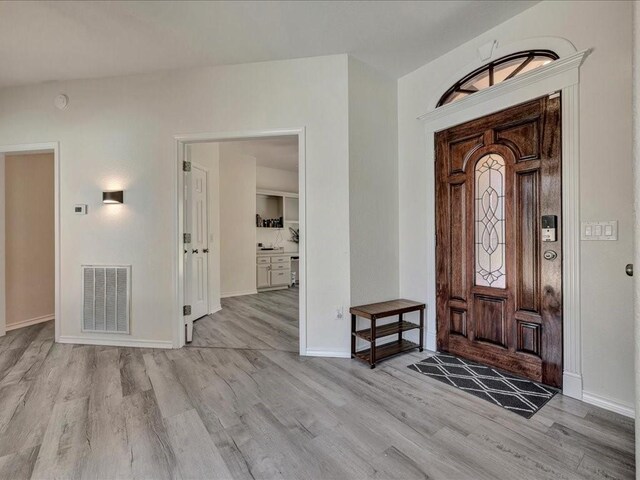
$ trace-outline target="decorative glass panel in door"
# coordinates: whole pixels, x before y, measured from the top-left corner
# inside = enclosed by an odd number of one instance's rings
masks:
[[[505,288],[506,283],[505,268],[505,209],[504,205],[505,191],[505,163],[504,158],[497,154],[487,154],[477,162],[475,170],[475,285],[499,288]]]

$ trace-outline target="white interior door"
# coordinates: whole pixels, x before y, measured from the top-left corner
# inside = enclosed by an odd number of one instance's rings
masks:
[[[186,342],[192,341],[193,322],[209,313],[208,255],[209,251],[208,212],[208,193],[207,172],[204,168],[192,163],[190,172],[185,172],[185,232],[191,234],[191,243],[185,243],[185,304],[191,306],[191,315],[185,315],[186,335]]]

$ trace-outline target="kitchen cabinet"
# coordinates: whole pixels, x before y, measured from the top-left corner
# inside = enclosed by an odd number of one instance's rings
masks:
[[[267,288],[271,286],[270,281],[270,264],[257,264],[257,288],[259,289],[263,288]]]
[[[288,288],[291,282],[291,256],[287,254],[282,254],[278,255],[258,255],[256,263],[257,273],[257,289],[260,291],[274,290],[279,289]]]
[[[256,191],[256,227],[261,228],[279,230],[291,228],[298,230],[299,220],[299,197],[297,193],[287,192],[281,192],[262,190]]]

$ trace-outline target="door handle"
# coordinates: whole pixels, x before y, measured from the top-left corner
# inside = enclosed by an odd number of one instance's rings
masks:
[[[625,268],[625,273],[629,276],[633,276],[633,264],[627,264]]]
[[[191,251],[193,252],[191,253],[195,254],[199,253],[199,250],[197,249],[195,249]]]

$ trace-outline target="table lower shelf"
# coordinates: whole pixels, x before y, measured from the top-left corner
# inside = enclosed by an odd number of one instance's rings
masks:
[[[419,344],[403,339],[399,341],[395,341],[379,345],[376,346],[376,351],[375,362],[382,360],[407,351],[416,348],[420,348]],[[367,349],[355,352],[355,357],[367,363],[370,363],[371,349]]]
[[[398,322],[394,322],[376,327],[376,338],[392,335],[411,330],[420,328],[420,325],[405,321]],[[369,342],[371,341],[371,328],[364,329],[355,332],[352,334]]]

